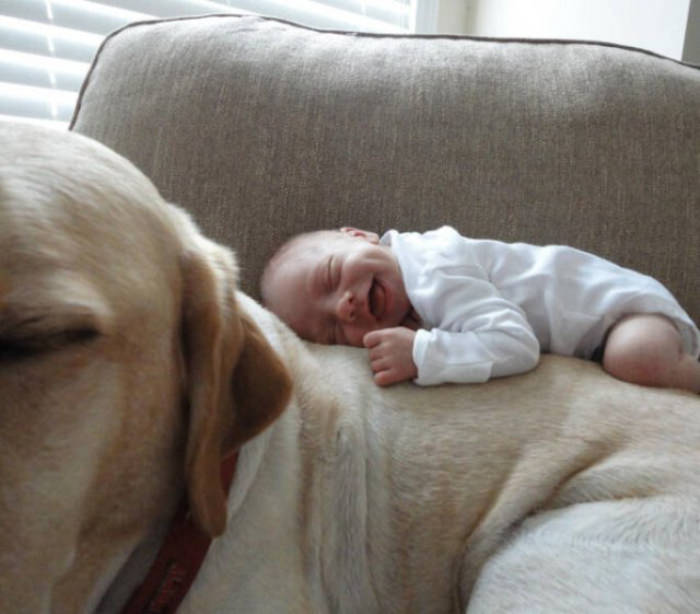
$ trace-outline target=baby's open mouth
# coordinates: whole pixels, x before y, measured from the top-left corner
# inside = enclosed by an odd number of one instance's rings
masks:
[[[378,320],[383,316],[386,306],[386,296],[384,288],[375,280],[373,280],[369,292],[369,305],[372,315]]]

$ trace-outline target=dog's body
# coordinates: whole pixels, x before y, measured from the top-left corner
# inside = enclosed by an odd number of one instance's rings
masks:
[[[697,612],[700,605],[700,403],[691,394],[645,389],[610,379],[593,363],[546,356],[535,373],[470,387],[450,386],[428,389],[407,385],[384,390],[372,385],[363,350],[301,344],[275,318],[248,299],[240,301],[286,361],[296,387],[294,400],[274,427],[242,451],[246,477],[234,487],[230,503],[230,524],[182,611],[203,613],[210,604],[229,604],[232,612],[435,612]]]
[[[245,296],[234,297],[235,266],[225,251],[202,238],[180,211],[163,203],[148,182],[123,160],[84,138],[8,130],[0,139],[10,157],[0,165],[0,601],[12,612],[119,612],[153,557],[180,492],[187,488],[197,520],[215,538],[196,582],[178,611],[185,613],[530,612],[697,612],[700,607],[700,401],[689,393],[645,389],[613,380],[592,363],[547,356],[533,373],[476,386],[444,386],[425,390],[408,384],[382,390],[374,385],[362,350],[304,344],[267,311]],[[238,468],[226,505],[212,480],[220,454],[241,447]],[[73,172],[84,163],[93,173]],[[98,193],[80,185],[99,183]],[[288,372],[295,388],[289,398]]]

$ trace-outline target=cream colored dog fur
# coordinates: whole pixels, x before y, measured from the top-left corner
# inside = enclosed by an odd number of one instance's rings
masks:
[[[425,390],[406,383],[386,390],[374,386],[363,350],[305,344],[251,298],[235,293],[236,267],[231,253],[203,238],[182,211],[164,203],[149,181],[122,158],[82,136],[0,125],[0,602],[3,612],[117,613],[143,577],[181,493],[186,489],[198,524],[217,537],[179,613],[323,613],[680,612],[700,612],[700,400],[690,393],[645,389],[613,380],[592,363],[547,356],[533,373],[476,386],[443,386]],[[241,448],[236,478],[227,499],[218,484],[218,461],[222,453]]]

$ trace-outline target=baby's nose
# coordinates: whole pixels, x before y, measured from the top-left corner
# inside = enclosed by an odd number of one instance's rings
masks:
[[[339,299],[336,309],[336,317],[342,322],[353,322],[357,315],[357,306],[356,301],[353,295],[349,290]]]

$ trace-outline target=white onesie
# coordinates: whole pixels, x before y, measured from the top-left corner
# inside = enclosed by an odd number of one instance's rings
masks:
[[[444,226],[425,233],[388,231],[381,239],[397,256],[409,300],[420,317],[424,328],[416,332],[413,348],[413,358],[418,370],[417,384],[430,385],[446,382],[483,382],[490,378],[526,372],[538,363],[540,351],[589,358],[602,343],[609,327],[624,315],[634,313],[660,313],[672,319],[679,329],[686,350],[696,357],[700,354],[700,331],[666,288],[656,280],[586,252],[565,246],[542,246],[465,238],[450,227]]]

